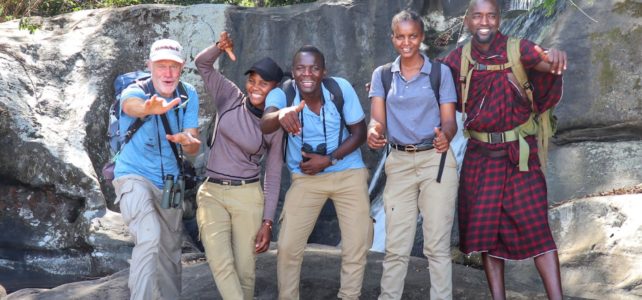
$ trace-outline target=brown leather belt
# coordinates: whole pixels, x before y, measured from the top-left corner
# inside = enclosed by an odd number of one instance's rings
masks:
[[[390,143],[391,148],[401,151],[410,152],[417,152],[429,150],[434,148],[434,145],[431,143],[427,143],[412,145],[402,145]]]
[[[506,157],[508,154],[507,150],[491,150],[481,147],[479,147],[479,152],[483,154],[484,156],[492,158],[497,158]]]
[[[220,179],[210,178],[206,181],[213,183],[223,185],[236,186],[240,186],[246,184],[254,183],[259,181],[259,178],[250,179],[246,180],[234,180]]]

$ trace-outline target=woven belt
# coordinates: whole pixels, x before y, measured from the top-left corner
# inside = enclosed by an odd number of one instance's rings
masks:
[[[434,146],[431,142],[430,144],[426,143],[419,144],[413,145],[402,145],[390,143],[391,148],[401,151],[410,152],[417,152],[429,150],[434,148]]]
[[[512,130],[503,132],[494,132],[490,133],[484,132],[479,132],[471,130],[468,130],[470,137],[485,143],[493,144],[497,144],[515,141],[518,140],[519,136],[516,130]]]
[[[527,136],[536,135],[538,131],[538,126],[534,119],[535,115],[531,114],[528,120],[514,129],[503,132],[496,132],[492,133],[480,132],[464,129],[464,136],[468,138],[469,137],[490,144],[496,144],[517,141],[519,142],[519,171],[529,171],[528,164],[530,153],[530,147],[525,138]]]
[[[259,181],[259,178],[250,179],[246,180],[232,180],[222,179],[208,178],[208,182],[222,185],[235,186],[239,186],[247,184],[254,183]]]

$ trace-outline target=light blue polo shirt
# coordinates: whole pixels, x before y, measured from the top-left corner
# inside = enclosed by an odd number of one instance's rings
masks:
[[[325,101],[323,108],[318,116],[306,106],[298,116],[303,118],[303,141],[300,135],[288,134],[286,161],[289,170],[294,173],[303,174],[300,168],[300,164],[302,160],[301,149],[304,141],[315,149],[321,143],[327,142],[328,155],[337,149],[339,141],[340,116],[336,107],[332,101],[331,94],[323,85],[322,90]],[[364,119],[365,115],[355,91],[347,80],[337,77],[332,77],[338,84],[343,92],[344,104],[343,110],[346,126],[356,124]],[[337,162],[335,166],[330,166],[320,173],[335,172],[365,167],[359,147],[357,149]],[[265,108],[274,107],[278,109],[284,108],[287,104],[285,92],[280,89],[274,89],[267,95]],[[301,102],[298,90],[291,106],[296,106]],[[349,133],[346,127],[343,127],[343,140],[347,139]],[[323,120],[325,116],[326,135],[324,139]],[[297,85],[293,83],[295,90]]]
[[[434,128],[440,126],[440,113],[434,92],[430,83],[430,73],[432,65],[426,55],[422,54],[424,62],[419,74],[410,80],[406,80],[400,73],[400,57],[396,58],[391,67],[393,74],[391,85],[387,98],[384,95],[384,90],[381,78],[381,72],[382,66],[376,68],[372,75],[369,97],[382,97],[386,100],[387,136],[389,142],[402,145],[417,144],[434,137]],[[450,69],[443,63],[441,67],[440,96],[440,103],[455,103],[457,99],[456,91]]]
[[[173,174],[175,179],[178,175],[179,171],[177,162],[166,135],[160,116],[146,116],[144,123],[133,136],[129,143],[125,145],[117,159],[115,170],[115,178],[130,174],[140,175],[146,178],[159,188],[163,188],[162,174]],[[198,120],[199,98],[195,89],[191,84],[183,83],[185,87],[188,97],[184,112],[178,105],[167,113],[170,128],[174,134],[183,131],[188,128],[198,128]],[[149,98],[140,87],[134,84],[128,87],[122,92],[121,103],[126,99],[134,97],[144,99]],[[121,111],[119,126],[123,135],[135,119]],[[177,90],[174,97],[179,97]],[[169,102],[174,99],[164,99]],[[178,112],[178,120],[175,113]],[[163,171],[161,171],[161,163]]]

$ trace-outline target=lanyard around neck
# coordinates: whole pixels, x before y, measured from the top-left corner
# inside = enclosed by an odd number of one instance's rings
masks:
[[[327,138],[325,116],[325,99],[323,99],[322,104],[321,111],[323,128],[324,138],[324,142],[327,146]],[[303,141],[304,135],[304,131],[305,129],[304,124],[303,110],[299,113],[301,126],[302,127],[301,134],[302,145],[305,142]]]

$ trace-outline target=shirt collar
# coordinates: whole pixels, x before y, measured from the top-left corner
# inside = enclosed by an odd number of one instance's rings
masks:
[[[428,57],[428,56],[423,53],[419,54],[422,55],[424,59],[424,63],[420,71],[420,72],[424,74],[429,75],[431,70],[431,63]],[[400,56],[397,56],[397,57],[393,62],[391,66],[391,72],[395,73],[396,72],[400,72]]]

